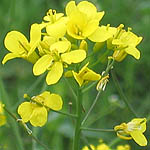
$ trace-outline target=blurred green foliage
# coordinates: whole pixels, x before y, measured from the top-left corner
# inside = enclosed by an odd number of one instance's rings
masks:
[[[123,62],[115,64],[114,69],[125,94],[132,105],[140,117],[148,117],[150,114],[149,110],[150,104],[150,70],[149,72],[150,65],[149,61],[150,53],[150,40],[150,1],[148,0],[90,0],[96,5],[99,10],[105,10],[105,15],[100,24],[111,24],[111,26],[117,26],[122,23],[125,24],[125,28],[132,27],[132,31],[138,35],[143,37],[143,40],[139,47],[141,54],[141,59],[138,61],[128,56]],[[32,73],[32,66],[26,61],[19,59],[8,61],[4,66],[0,65],[0,78],[2,79],[9,98],[9,104],[12,112],[16,113],[17,106],[23,101],[23,94],[27,93],[32,95],[37,94],[44,88],[61,95],[64,101],[64,111],[68,111],[69,107],[68,104],[71,100],[74,103],[73,97],[64,79],[62,79],[57,86],[46,87],[43,85],[44,79],[40,77],[34,77]],[[69,1],[63,0],[0,0],[0,61],[7,52],[3,44],[6,33],[12,30],[18,30],[28,37],[29,33],[30,25],[35,22],[40,23],[47,10],[50,8],[55,9],[59,12],[64,12],[64,6]],[[126,107],[118,93],[111,78],[105,92],[102,95],[90,117],[86,123],[87,127],[104,128],[112,128],[114,125],[129,121],[134,117]],[[54,113],[50,112],[48,123],[42,128],[33,129],[33,130],[37,137],[52,149],[61,150],[70,150],[72,145],[72,140],[74,125],[71,119]],[[0,149],[16,150],[17,146],[16,137],[11,127],[8,123],[7,126],[0,128]],[[96,144],[99,138],[102,138],[109,144],[116,139],[116,135],[113,133],[105,133],[83,132],[91,143]],[[31,138],[25,133],[23,129],[19,127],[19,131],[24,145],[24,149],[29,150],[33,148],[36,150],[43,150],[40,146],[34,143]],[[86,112],[96,95],[96,91],[93,87],[90,92],[85,93],[84,98],[84,108]],[[132,141],[122,141],[119,143],[129,143],[132,147],[132,149],[140,150],[145,149],[138,146]],[[102,72],[105,64],[99,64],[95,67],[95,71]],[[37,80],[39,80],[39,84],[35,89],[31,91],[33,84]],[[148,138],[150,133],[148,128],[146,134]],[[74,80],[70,79],[69,82],[75,84]],[[2,101],[7,105],[5,99]],[[83,142],[82,146],[86,144]],[[0,93],[1,99],[3,98]],[[6,148],[2,147],[6,145]]]

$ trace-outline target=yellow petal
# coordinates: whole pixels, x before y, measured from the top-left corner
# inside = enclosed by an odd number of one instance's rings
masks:
[[[87,74],[86,72],[83,76],[83,79],[86,80],[92,81],[99,80],[101,77],[101,75],[96,73],[90,69],[88,67],[87,70]]]
[[[44,125],[47,121],[47,111],[45,107],[38,106],[34,108],[32,115],[30,119],[30,123],[34,126],[37,127],[35,126],[40,126],[40,127]]]
[[[61,55],[62,61],[67,63],[68,64],[74,63],[78,63],[82,61],[86,58],[86,54],[85,50],[75,50],[67,53],[65,53]]]
[[[147,144],[147,140],[144,135],[143,135],[141,131],[132,131],[130,134],[135,141],[135,142],[141,146],[146,146]]]
[[[133,47],[127,47],[129,48],[125,48],[125,52],[133,56],[134,58],[139,59],[140,57],[140,52],[137,48]]]
[[[57,53],[63,53],[67,51],[68,49],[69,51],[71,47],[71,43],[68,41],[59,41],[51,45],[50,49],[51,51],[55,51],[55,50],[59,52]]]
[[[49,67],[51,66],[53,59],[54,58],[50,55],[45,55],[43,56],[35,63],[33,67],[33,71],[34,75],[39,75],[45,72],[48,68]]]
[[[67,30],[65,22],[58,21],[60,22],[56,22],[52,24],[48,25],[47,24],[46,30],[49,35],[56,38],[60,38],[64,36],[66,32],[66,28]]]
[[[62,109],[63,102],[61,97],[59,95],[55,94],[52,94],[48,96],[45,100],[44,104],[50,108],[57,111]]]
[[[142,133],[146,131],[146,118],[134,118],[136,119],[132,119],[131,122],[133,122],[137,124],[140,124],[141,127],[140,130]]]
[[[30,46],[31,48],[28,54],[28,56],[31,55],[37,46],[41,39],[41,29],[40,25],[36,24],[32,24],[34,25],[31,25],[30,36]]]
[[[7,34],[4,41],[5,46],[10,52],[17,53],[22,53],[26,51],[28,51],[28,49],[27,45],[29,45],[28,41],[25,36],[21,33],[17,31],[12,31],[8,33]]]
[[[88,22],[86,26],[83,30],[83,34],[82,32],[83,36],[87,37],[91,35],[93,32],[94,34],[94,30],[95,32],[98,27],[99,23],[99,21],[97,20],[92,20]]]
[[[30,120],[30,116],[31,116],[33,111],[32,106],[33,105],[29,102],[25,102],[23,103],[20,105],[19,105],[18,109],[18,113],[21,117],[24,123],[25,121],[25,123],[28,122]]]
[[[72,12],[70,18],[69,16],[69,20],[67,26],[67,33],[71,36],[76,39],[83,39],[87,38],[83,36],[82,33],[84,29],[88,23],[87,16],[81,12],[76,10],[77,11],[74,11]]]
[[[61,77],[63,73],[63,66],[61,62],[55,62],[52,67],[51,69],[48,73],[46,77],[46,81],[48,85],[54,84],[58,82]]]
[[[75,2],[76,1],[72,1],[68,2],[65,9],[67,17],[68,16],[73,12],[73,11],[77,9]]]
[[[92,19],[93,17],[94,16],[95,16],[97,12],[97,8],[91,3],[87,1],[81,1],[77,6],[78,9],[83,13],[87,15],[88,19]]]
[[[110,38],[112,35],[113,34],[110,34],[108,30],[106,29],[108,28],[106,28],[102,26],[103,27],[98,27],[94,33],[88,37],[91,41],[96,42],[103,42]]]
[[[9,60],[19,57],[21,56],[18,54],[13,53],[9,53],[7,54],[6,54],[2,61],[2,64],[4,64]]]
[[[82,85],[84,80],[79,76],[79,74],[73,71],[72,72],[75,79],[78,83],[81,88]]]

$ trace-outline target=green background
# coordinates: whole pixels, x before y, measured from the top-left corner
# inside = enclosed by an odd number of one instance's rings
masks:
[[[150,54],[150,0],[93,0],[92,2],[97,6],[98,10],[105,10],[105,15],[100,24],[105,25],[109,24],[116,27],[121,23],[125,25],[125,28],[132,27],[132,31],[138,35],[143,37],[143,41],[138,47],[141,52],[141,58],[137,61],[129,55],[124,61],[115,64],[114,69],[119,80],[119,82],[128,100],[140,117],[148,117],[150,114],[150,70],[149,72],[150,66],[149,60]],[[0,93],[0,98],[13,113],[16,113],[17,108],[20,103],[23,102],[23,94],[27,93],[32,96],[38,94],[42,89],[46,89],[61,95],[64,101],[64,106],[63,111],[69,111],[68,103],[71,101],[74,105],[74,100],[65,80],[63,79],[55,86],[46,86],[43,78],[33,76],[32,71],[32,65],[29,63],[21,59],[15,59],[8,62],[4,65],[0,64],[0,76],[1,80]],[[59,12],[64,12],[64,7],[68,1],[64,0],[0,0],[0,60],[2,60],[5,54],[8,52],[3,45],[4,39],[7,33],[12,30],[16,30],[21,32],[29,38],[29,33],[30,25],[34,23],[40,23],[49,8],[55,9]],[[110,76],[110,81],[93,111],[85,125],[89,127],[102,128],[113,128],[114,126],[123,122],[128,122],[134,117],[122,100]],[[47,124],[41,128],[32,128],[29,123],[29,127],[33,130],[35,135],[44,143],[53,150],[70,150],[72,145],[72,138],[74,129],[74,125],[73,121],[65,116],[62,116],[53,112],[50,112]],[[19,143],[17,139],[21,139],[20,143],[23,143],[24,149],[27,150],[40,150],[44,149],[33,141],[24,131],[22,127],[17,127],[15,122],[13,122],[8,116],[8,122],[6,126],[0,127],[0,149],[15,150],[21,150],[18,143]],[[113,144],[116,140],[116,134],[112,133],[96,132],[84,132],[90,144],[98,144],[98,139],[101,138],[108,144]],[[83,104],[86,112],[96,96],[96,92],[95,87],[88,92],[84,94]],[[116,144],[124,144],[129,143],[132,147],[133,150],[144,150],[149,148],[143,148],[139,146],[133,141],[125,141],[121,140]],[[106,66],[105,62],[97,65],[94,69],[97,72],[101,73]],[[145,134],[149,140],[149,123]],[[33,89],[35,81],[38,80],[39,84]],[[77,84],[71,79],[68,81],[73,84]],[[82,148],[86,143],[81,142]],[[96,57],[92,60],[96,61]]]

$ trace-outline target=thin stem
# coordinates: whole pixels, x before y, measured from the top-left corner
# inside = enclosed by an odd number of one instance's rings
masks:
[[[97,132],[116,132],[112,129],[98,129],[92,128],[82,127],[79,129],[84,130]]]
[[[75,126],[75,133],[74,137],[73,150],[79,150],[80,138],[81,130],[80,129],[81,125],[81,121],[82,107],[82,96],[81,89],[78,89],[77,102],[77,109],[76,114],[77,116]]]
[[[29,133],[29,129],[26,124],[21,121],[23,120],[19,121],[21,120],[19,119],[12,113],[4,106],[5,107],[3,107],[6,112],[14,119],[20,124],[23,125],[24,129],[27,131],[28,135],[30,135],[32,138],[33,139],[39,144],[47,150],[50,150],[42,143],[33,135],[31,129]]]
[[[96,96],[96,97],[89,110],[83,120],[81,124],[82,126],[84,124],[87,119],[89,115],[93,109],[96,103],[100,96],[101,92],[102,91],[99,91]]]
[[[16,143],[15,141],[16,147],[16,149],[19,150],[24,150],[23,142],[21,138],[21,135],[20,135],[18,127],[15,121],[14,122],[14,118],[16,121],[15,115],[14,117],[13,113],[11,117],[8,116],[8,121],[10,124],[10,125],[12,128],[13,133],[15,137]],[[11,105],[9,101],[9,97],[8,97],[7,93],[3,84],[3,82],[0,77],[0,99],[2,99],[2,100],[7,107],[11,110],[12,109]]]
[[[119,93],[122,98],[122,99],[132,114],[136,117],[138,117],[137,113],[135,111],[132,106],[128,101],[128,100],[123,91],[121,88],[121,87],[117,78],[114,72],[112,71],[111,70],[112,77],[116,87]]]
[[[81,124],[82,126],[84,124],[87,119],[89,115],[93,109],[96,103],[99,98],[100,95],[102,91],[102,90],[102,89],[98,91],[100,92],[98,92],[96,97],[91,106],[89,109],[89,110],[83,120]],[[109,71],[112,69],[114,62],[114,58],[111,62],[111,59],[109,59],[108,62],[106,69],[104,72],[104,75],[103,73],[102,78],[107,75],[108,75]]]
[[[44,148],[46,149],[44,150],[48,150],[50,149],[46,147],[48,146],[46,146],[39,140],[32,134],[29,135],[33,138],[31,139],[33,139]]]
[[[56,111],[51,109],[51,111],[64,115],[69,116],[67,117],[77,118],[77,115],[64,112],[60,111]]]

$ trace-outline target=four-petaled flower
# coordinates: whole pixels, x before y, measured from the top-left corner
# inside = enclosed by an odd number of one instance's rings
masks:
[[[46,77],[46,81],[48,85],[54,84],[58,82],[61,77],[63,73],[63,64],[65,64],[78,63],[82,61],[86,58],[86,54],[85,50],[79,49],[71,51],[70,52],[71,44],[69,41],[65,40],[64,41],[60,41],[53,43],[50,47],[50,51],[46,52],[48,53],[44,55],[34,64],[33,69],[34,76],[35,75],[39,75],[43,73],[47,70],[48,70],[48,73]]]
[[[23,103],[19,105],[18,109],[18,113],[21,117],[23,122],[25,123],[29,121],[30,121],[31,124],[36,127],[36,126],[40,126],[40,127],[44,125],[47,121],[47,117],[49,109],[55,110],[56,111],[61,110],[63,103],[62,99],[59,95],[55,94],[50,94],[50,92],[46,91],[38,95],[31,98],[31,102],[23,102]]]

